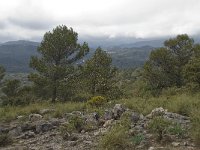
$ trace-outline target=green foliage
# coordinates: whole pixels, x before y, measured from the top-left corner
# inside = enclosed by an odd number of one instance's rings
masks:
[[[83,69],[83,73],[86,79],[85,80],[86,86],[87,84],[88,89],[92,95],[107,95],[108,92],[114,87],[116,82],[115,80],[116,72],[116,68],[112,66],[112,60],[110,56],[104,51],[100,48],[97,48],[94,54],[91,59],[87,60],[85,64]]]
[[[193,89],[198,88],[199,90],[200,84],[200,66],[199,68],[200,62],[200,45],[196,45],[194,49],[194,54],[192,58],[185,66],[183,70],[183,72],[184,78],[187,83],[193,84],[193,88],[190,90],[195,90]]]
[[[2,91],[4,95],[4,96],[0,97],[2,98],[2,103],[0,104],[4,106],[7,105],[15,105],[13,106],[20,105],[26,105],[30,103],[31,102],[33,102],[35,97],[33,95],[31,87],[27,86],[21,86],[21,82],[19,80],[15,79],[13,80],[7,80],[5,83],[4,88],[3,86]]]
[[[138,145],[145,139],[144,135],[140,134],[139,134],[137,135],[136,135],[132,137],[131,136],[131,141],[132,141],[134,145]]]
[[[8,80],[5,84],[5,85],[2,89],[3,93],[8,97],[13,97],[17,96],[18,92],[19,92],[20,82],[21,81],[14,79],[16,80]]]
[[[174,86],[180,87],[184,85],[185,85],[183,73],[184,68],[187,63],[191,60],[192,56],[193,53],[196,47],[193,40],[188,35],[184,34],[182,35],[178,35],[176,38],[170,39],[164,42],[165,47],[159,48],[151,52],[149,59],[145,64],[143,68],[144,68],[144,71],[143,76],[146,81],[152,92],[153,95],[160,95],[161,91],[166,88]]]
[[[153,133],[155,133],[157,136],[157,140],[160,141],[163,139],[164,134],[166,134],[168,129],[171,125],[172,123],[169,121],[161,117],[156,117],[152,119],[148,125],[148,129]]]
[[[3,66],[0,66],[0,81],[4,78],[5,74],[5,70]]]
[[[180,138],[184,137],[184,136],[186,133],[186,131],[182,128],[180,124],[177,123],[173,125],[174,126],[169,127],[168,132],[173,135],[176,135]]]
[[[128,111],[124,113],[123,114],[120,118],[112,127],[110,131],[106,133],[106,135],[101,138],[99,145],[100,149],[113,150],[130,149],[132,149],[134,144],[129,135],[128,136],[128,132],[131,126],[131,112],[128,112]]]
[[[99,145],[100,149],[105,150],[117,150],[128,149],[132,149],[132,145],[129,139],[129,137],[127,133],[126,135],[127,129],[122,126],[118,126],[120,125],[113,127],[109,132],[107,132],[105,136],[104,135],[100,141]]]
[[[84,108],[84,103],[76,102],[59,103],[55,103],[52,107],[52,105],[50,102],[46,102],[47,101],[43,102],[31,103],[29,105],[21,106],[8,106],[0,107],[0,122],[4,122],[4,121],[8,122],[14,120],[12,119],[16,119],[17,116],[23,115],[27,116],[32,113],[39,113],[40,110],[45,109],[54,109],[55,111],[46,115],[53,117],[62,117],[64,113],[68,113],[74,111],[82,111]]]
[[[85,123],[83,118],[77,115],[73,115],[75,116],[71,116],[69,119],[69,122],[64,124],[65,125],[62,125],[60,129],[61,133],[61,135],[65,136],[67,133],[72,134],[70,133],[77,132],[81,132],[84,128]]]
[[[89,100],[87,102],[88,105],[98,107],[104,105],[107,101],[105,97],[101,96],[95,96],[93,97]]]
[[[192,125],[190,133],[191,133],[191,136],[194,140],[197,145],[200,146],[200,113],[199,108],[194,108],[191,114],[192,121]],[[200,102],[199,104],[198,107],[200,104]]]
[[[129,129],[131,125],[131,117],[132,113],[128,111],[127,111],[123,113],[121,117],[119,122],[120,126],[122,126],[127,129]]]
[[[52,98],[52,102],[55,102],[56,98],[58,98],[59,89],[60,83],[64,81],[67,82],[71,79],[69,78],[74,75],[73,66],[73,64],[83,57],[89,50],[87,43],[83,43],[83,45],[81,45],[77,43],[78,39],[78,33],[74,32],[72,28],[67,28],[67,27],[63,25],[64,26],[57,26],[51,33],[50,31],[46,33],[45,34],[41,43],[39,47],[38,48],[38,52],[41,54],[40,57],[35,56],[31,57],[30,66],[32,68],[38,72],[36,73],[32,73],[29,77],[30,80],[34,82],[36,90],[39,91],[40,95],[44,95],[43,94],[47,97],[51,97]]]
[[[7,134],[1,134],[0,137],[0,147],[2,147],[12,144],[13,142],[12,138]]]

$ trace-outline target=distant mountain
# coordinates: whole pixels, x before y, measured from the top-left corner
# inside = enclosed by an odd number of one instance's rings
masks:
[[[150,53],[154,48],[155,47],[147,46],[142,46],[144,47],[139,47],[125,48],[115,47],[107,50],[107,51],[111,56],[113,60],[113,64],[118,67],[121,68],[130,68],[139,67],[143,65],[144,63],[148,58]]]
[[[162,47],[165,40],[166,39],[160,39],[156,40],[152,40],[144,41],[139,41],[134,43],[122,44],[117,46],[117,47],[126,48],[139,47],[143,47],[147,46],[152,47]]]
[[[3,43],[0,44],[1,45],[17,45],[30,46],[30,45],[35,46],[39,46],[39,42],[28,41],[24,40],[19,40],[17,41],[10,41]]]
[[[4,66],[6,68],[7,72],[29,72],[31,69],[29,67],[30,56],[39,54],[37,52],[37,48],[39,44],[40,43],[29,41],[11,41],[9,42],[8,42],[0,44],[0,64]]]
[[[22,40],[18,41],[11,41],[4,43],[0,44],[0,64],[4,66],[6,68],[7,72],[18,73],[20,72],[25,73],[32,71],[29,67],[29,65],[30,57],[34,55],[38,55],[37,50],[38,45],[39,47],[39,42],[25,41]],[[128,48],[126,48],[119,46],[114,46],[116,47],[104,48],[112,57],[113,59],[113,64],[117,66],[118,67],[123,68],[136,67],[141,66],[148,57],[150,52],[154,47],[148,46],[137,47],[133,47],[129,48],[128,46],[124,46]],[[85,59],[87,59],[91,57],[94,52],[95,48],[91,48],[91,51]]]

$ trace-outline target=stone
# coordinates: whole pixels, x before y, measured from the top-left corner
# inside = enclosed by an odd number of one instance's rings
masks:
[[[83,115],[81,111],[74,111],[70,114],[81,116]]]
[[[20,126],[23,133],[24,132],[29,131],[29,130],[34,131],[35,131],[36,127],[35,128],[35,124],[33,124],[30,122],[26,122],[24,123]]]
[[[35,133],[31,131],[29,131],[25,133],[21,136],[19,138],[25,139],[34,138],[35,137]]]
[[[103,127],[107,127],[111,126],[114,120],[112,118],[111,120],[107,120],[104,124]]]
[[[30,114],[29,117],[29,121],[33,122],[41,120],[43,118],[42,115],[38,114]]]
[[[133,123],[137,123],[140,119],[140,114],[136,112],[133,112],[131,115],[131,122]]]
[[[18,118],[16,119],[20,120],[24,118],[24,116],[21,115],[16,117]]]
[[[5,150],[29,150],[29,148],[25,146],[13,146],[15,147],[5,148],[3,149]]]
[[[113,119],[114,115],[112,111],[110,110],[105,110],[104,117],[105,120],[109,120]]]
[[[94,112],[93,115],[94,118],[98,121],[100,117],[100,115],[96,112]]]
[[[22,133],[21,127],[15,127],[11,129],[8,133],[9,135],[13,137],[20,136]]]
[[[189,121],[190,118],[189,117],[174,113],[170,112],[166,112],[164,116],[163,117],[167,119],[180,124],[184,124],[185,125],[190,124],[190,119]]]
[[[122,104],[115,104],[114,108],[113,109],[114,119],[119,119],[123,112],[125,112],[125,109]]]
[[[0,134],[4,134],[9,132],[9,128],[4,127],[0,127]]]
[[[36,124],[36,131],[37,133],[46,132],[54,128],[53,125],[48,122],[40,122]]]
[[[180,143],[178,142],[172,142],[172,146],[176,147],[180,146]]]
[[[60,120],[56,118],[52,118],[48,121],[54,126],[60,126],[62,122],[63,124],[64,120]]]
[[[153,147],[149,147],[148,150],[155,150],[155,148]]]
[[[161,107],[158,108],[156,108],[151,111],[151,116],[154,117],[158,116],[162,116],[168,111],[166,110]]]
[[[53,109],[43,109],[38,112],[43,115],[49,113],[56,111]]]

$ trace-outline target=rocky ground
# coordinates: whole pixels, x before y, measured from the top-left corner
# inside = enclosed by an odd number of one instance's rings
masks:
[[[46,109],[42,110],[37,114],[31,114],[28,116],[18,116],[17,119],[8,124],[4,123],[0,123],[0,134],[7,134],[11,136],[14,140],[12,144],[4,147],[0,147],[0,149],[5,150],[58,150],[62,149],[71,150],[92,150],[98,149],[98,144],[101,137],[107,133],[117,121],[119,121],[121,116],[125,113],[129,112],[130,116],[131,126],[128,134],[135,134],[135,133],[144,135],[144,136],[140,143],[132,149],[163,150],[195,150],[199,149],[193,142],[187,134],[180,138],[174,135],[163,135],[162,141],[158,143],[155,138],[154,134],[149,132],[148,127],[148,123],[156,116],[161,116],[166,119],[176,123],[180,124],[182,128],[186,131],[191,129],[190,118],[175,113],[169,112],[162,108],[155,108],[151,113],[146,116],[125,108],[120,104],[116,104],[111,110],[105,110],[104,116],[100,116],[97,112],[87,114],[77,111],[69,113],[63,114],[63,117],[59,118],[44,118],[43,116],[55,110]],[[67,132],[61,133],[61,128],[70,123],[70,117],[77,116],[83,119],[85,124],[91,126],[87,126],[87,128],[81,128],[76,132]],[[24,118],[29,118],[26,122]]]

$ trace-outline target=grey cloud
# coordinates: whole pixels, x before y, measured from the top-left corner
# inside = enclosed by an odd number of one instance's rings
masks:
[[[9,19],[8,17],[8,22],[12,24],[13,25],[19,26],[23,28],[26,28],[34,30],[42,30],[51,28],[54,24],[55,24],[57,23],[52,20],[50,20],[42,18],[37,20],[29,18],[28,19],[26,18],[20,18],[22,19],[15,17],[17,18],[11,17]]]
[[[108,1],[104,0],[99,1],[85,0],[84,3],[80,0],[43,0],[39,1],[31,0],[15,0],[18,2],[15,7],[8,9],[7,13],[1,13],[1,5],[0,8],[0,33],[5,35],[13,33],[16,38],[40,39],[46,31],[50,30],[57,25],[62,24],[72,27],[82,36],[90,36],[114,38],[130,37],[137,38],[150,38],[154,37],[167,36],[184,33],[193,34],[198,34],[200,31],[200,20],[198,20],[200,11],[200,0],[139,0],[112,0]],[[11,2],[11,0],[6,0]]]

